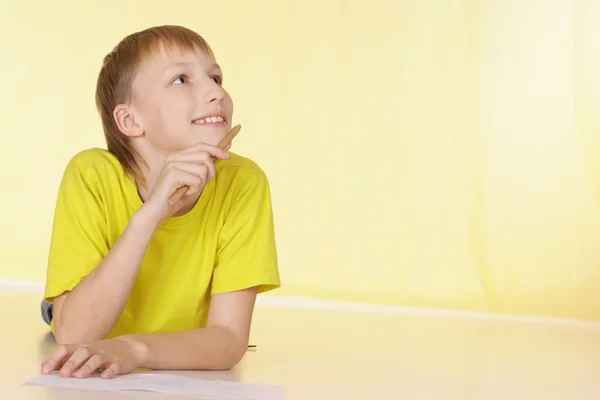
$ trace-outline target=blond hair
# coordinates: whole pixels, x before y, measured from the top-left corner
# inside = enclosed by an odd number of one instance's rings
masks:
[[[113,116],[113,111],[118,104],[126,103],[131,100],[133,82],[141,63],[161,49],[177,48],[184,51],[194,51],[198,49],[214,59],[214,53],[208,44],[199,34],[185,27],[168,25],[153,27],[131,34],[118,43],[110,53],[105,56],[97,80],[95,101],[101,120],[108,151],[114,155],[122,165],[125,171],[132,176],[140,185],[145,186],[146,182],[143,177],[140,163],[144,162],[131,144],[129,138],[120,131]]]

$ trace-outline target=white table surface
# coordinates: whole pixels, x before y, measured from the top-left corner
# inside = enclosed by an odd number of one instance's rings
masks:
[[[595,325],[542,323],[423,315],[392,315],[308,309],[287,309],[258,306],[253,326],[252,340],[259,348],[250,352],[234,370],[223,372],[177,372],[191,377],[230,380],[243,382],[285,385],[287,390],[286,400],[425,399],[558,399],[571,400],[600,398],[600,328]],[[40,317],[38,296],[0,292],[0,355],[0,399],[30,400],[99,399],[164,399],[183,398],[170,395],[89,391],[70,389],[24,386],[23,382],[38,374],[41,363],[55,345]]]

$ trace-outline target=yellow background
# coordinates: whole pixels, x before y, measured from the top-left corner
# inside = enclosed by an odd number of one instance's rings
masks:
[[[182,24],[196,30],[210,42],[225,73],[225,83],[236,104],[235,122],[244,125],[233,149],[256,160],[267,171],[272,183],[284,293],[353,301],[600,319],[600,15],[600,1],[534,0],[419,0],[191,1],[24,1],[5,2],[0,15],[0,107],[2,195],[0,199],[0,278],[43,281],[56,192],[64,166],[74,153],[84,148],[105,145],[94,103],[94,84],[103,57],[124,35],[157,24]]]

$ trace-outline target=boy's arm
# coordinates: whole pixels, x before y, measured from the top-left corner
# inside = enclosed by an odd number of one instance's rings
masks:
[[[195,188],[196,192],[193,196],[198,197],[205,182],[199,176],[187,171],[198,171],[207,158],[205,154],[223,159],[229,157],[224,151],[214,146],[200,144],[191,148],[195,152],[175,153],[170,156],[148,198],[132,218],[124,232],[109,252],[107,243],[105,200],[114,194],[107,193],[98,173],[110,169],[103,165],[95,168],[96,158],[76,157],[69,163],[59,189],[50,255],[46,292],[46,297],[52,300],[55,306],[54,330],[58,344],[88,342],[103,339],[111,332],[120,317],[129,297],[146,250],[155,232],[165,219],[182,207],[186,197],[171,208],[168,204],[168,199],[182,184]]]
[[[273,214],[269,183],[265,175],[251,178],[238,195],[219,234],[219,245],[212,283],[212,296],[206,328],[178,333],[138,335],[129,337],[135,343],[141,343],[141,366],[153,369],[229,369],[238,363],[247,350],[253,311],[257,294],[276,288],[280,285],[275,238]]]
[[[71,291],[54,298],[54,326],[56,341],[60,344],[92,341],[104,338],[109,334],[117,322],[126,304],[137,276],[143,257],[157,227],[149,218],[137,213],[131,220],[126,229],[110,251],[100,264]]]
[[[74,156],[66,167],[58,192],[50,246],[46,284],[44,297],[54,304],[53,330],[58,344],[92,341],[101,339],[110,333],[124,308],[139,267],[140,259],[152,235],[151,229],[144,229],[143,220],[136,215],[116,243],[113,249],[109,249],[106,209],[110,189],[102,182],[118,171],[101,153],[86,151]]]
[[[246,351],[256,294],[279,287],[280,283],[269,184],[264,176],[249,181],[235,201],[219,234],[219,243],[212,283],[212,298],[206,327],[183,332],[127,335],[111,340],[96,341],[59,347],[53,356],[44,364],[43,369],[46,373],[61,368],[61,375],[69,376],[76,371],[83,378],[101,366],[108,367],[102,374],[107,377],[129,372],[137,367],[157,369],[227,369],[237,364]]]
[[[183,369],[206,370],[224,370],[232,368],[241,360],[247,350],[252,317],[257,291],[256,287],[233,292],[219,294],[212,297],[208,320],[206,328],[181,332],[133,335],[123,337],[124,340],[131,340],[143,345],[142,357],[139,367],[153,369]]]
[[[252,316],[257,292],[257,286],[233,292],[214,295],[212,299],[209,314],[209,319],[205,328],[180,332],[124,335],[110,340],[104,340],[58,346],[53,355],[42,364],[42,373],[48,374],[57,369],[62,377],[74,376],[80,378],[87,377],[99,368],[103,368],[102,377],[107,378],[131,372],[136,368],[161,369],[226,370],[235,366],[241,359],[247,349]]]

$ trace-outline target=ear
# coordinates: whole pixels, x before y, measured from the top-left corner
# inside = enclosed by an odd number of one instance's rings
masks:
[[[129,137],[137,137],[143,135],[144,131],[143,128],[134,116],[133,110],[130,109],[127,105],[123,104],[118,104],[115,108],[113,112],[113,116],[120,131],[125,135]]]

